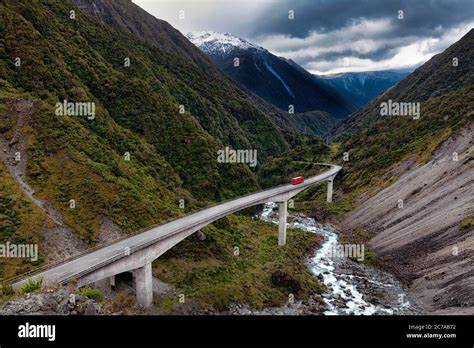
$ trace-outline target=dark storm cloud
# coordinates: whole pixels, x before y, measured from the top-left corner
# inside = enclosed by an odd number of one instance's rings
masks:
[[[252,29],[251,36],[260,36],[272,34],[282,34],[300,38],[306,37],[313,31],[321,33],[333,31],[351,24],[354,19],[363,18],[369,20],[373,19],[388,18],[395,24],[396,28],[389,36],[405,36],[409,35],[424,36],[430,36],[437,27],[450,27],[472,19],[474,15],[474,0],[395,0],[367,0],[363,1],[345,0],[301,0],[297,1],[281,0],[269,6],[261,18]],[[295,14],[295,20],[288,20],[288,10],[293,10]],[[399,9],[404,11],[404,19],[401,21],[397,19]]]
[[[362,59],[369,59],[376,62],[385,60],[391,57],[393,53],[396,48],[387,48],[383,47],[385,48],[367,54],[356,52],[352,50],[348,49],[340,52],[331,52],[325,53],[318,55],[317,59],[323,61],[333,61],[338,59],[342,59],[346,57],[356,56]],[[309,57],[305,57],[299,60],[298,65],[305,66],[315,60],[313,58]]]
[[[460,38],[474,24],[474,0],[392,0],[388,1],[374,0],[302,0],[298,1],[280,0],[273,3],[262,12],[260,18],[251,29],[249,36],[276,53],[294,60],[305,68],[318,72],[331,71],[341,69],[346,71],[367,69],[404,68],[422,63]],[[290,10],[294,11],[294,19],[290,20],[287,15]],[[403,11],[401,19],[399,11]]]
[[[133,0],[151,11],[158,17],[167,20],[183,32],[208,30],[231,33],[263,47],[275,54],[292,60],[314,73],[326,73],[410,68],[421,64],[457,41],[474,26],[474,0],[158,0]],[[177,16],[179,9],[186,9],[186,20],[180,20]],[[293,10],[295,17],[292,21],[288,19],[288,10]],[[403,10],[403,20],[397,19],[399,10]]]

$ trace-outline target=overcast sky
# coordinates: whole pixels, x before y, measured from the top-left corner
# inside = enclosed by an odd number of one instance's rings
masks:
[[[457,41],[474,26],[474,0],[295,0],[132,0],[157,18],[165,20],[185,34],[191,31],[208,31],[227,32],[246,39],[269,50],[273,53],[293,60],[311,72],[317,74],[325,74],[352,71],[364,71],[411,68],[419,65]],[[294,11],[294,19],[289,19],[289,11]],[[184,19],[180,19],[180,11],[184,11]],[[401,9],[404,19],[399,19]]]

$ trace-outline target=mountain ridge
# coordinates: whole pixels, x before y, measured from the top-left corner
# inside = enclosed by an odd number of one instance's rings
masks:
[[[318,78],[322,79],[336,88],[340,91],[344,91],[351,101],[359,107],[361,107],[378,95],[397,83],[410,73],[408,72],[400,72],[388,70],[383,71],[352,72],[327,75],[318,75]]]
[[[294,113],[302,113],[316,110],[330,113],[334,117],[340,119],[355,111],[355,107],[334,88],[302,72],[303,68],[296,69],[283,58],[274,55],[264,48],[250,43],[246,40],[236,37],[228,33],[224,34],[211,32],[188,33],[188,38],[201,49],[229,76],[243,85],[262,98],[283,110],[287,112],[292,105]],[[234,65],[238,57],[238,66]]]
[[[474,45],[472,38],[474,34],[473,28],[458,41],[446,49],[445,51],[434,56],[427,62],[418,68],[408,76],[367,104],[338,125],[332,132],[336,137],[341,139],[349,134],[360,130],[376,123],[382,119],[379,113],[379,108],[381,101],[386,101],[390,99],[396,101],[422,102],[431,97],[441,95],[453,89],[460,85],[466,85],[472,82],[473,59],[467,54],[472,50]],[[453,64],[453,59],[457,59],[459,63],[456,67]]]

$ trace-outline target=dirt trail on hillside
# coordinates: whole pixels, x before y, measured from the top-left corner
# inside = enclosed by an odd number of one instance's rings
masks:
[[[402,280],[409,285],[409,293],[415,299],[429,312],[443,314],[443,313],[474,314],[474,227],[460,228],[461,221],[474,218],[474,145],[473,140],[474,122],[473,120],[440,146],[426,165],[418,166],[411,160],[398,166],[407,170],[397,182],[366,201],[343,219],[342,226],[346,228],[362,227],[373,235],[370,244],[381,256],[388,256],[392,259],[387,266]],[[403,208],[398,208],[399,199],[403,199]],[[458,153],[458,161],[453,160],[453,152]]]
[[[34,102],[29,100],[19,99],[6,100],[6,104],[10,107],[10,111],[14,111],[16,116],[16,122],[12,129],[12,136],[10,140],[6,139],[3,134],[0,134],[0,159],[4,162],[12,177],[18,184],[24,194],[36,205],[41,208],[54,223],[54,228],[48,228],[46,226],[42,232],[43,239],[43,245],[47,259],[47,263],[59,261],[81,251],[86,249],[86,245],[78,236],[75,232],[64,223],[62,216],[59,211],[50,204],[34,196],[35,191],[27,182],[26,176],[27,160],[27,141],[22,133],[22,128],[28,124],[34,110]],[[18,153],[20,156],[20,161],[15,160]],[[6,115],[0,115],[0,119],[8,117]]]

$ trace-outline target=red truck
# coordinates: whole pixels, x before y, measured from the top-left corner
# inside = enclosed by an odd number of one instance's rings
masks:
[[[296,185],[301,183],[304,182],[304,178],[302,177],[296,177],[291,180],[291,184]]]

